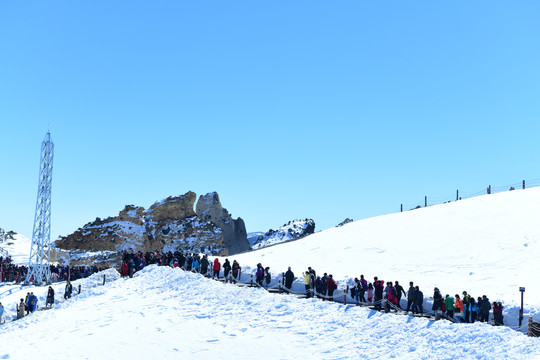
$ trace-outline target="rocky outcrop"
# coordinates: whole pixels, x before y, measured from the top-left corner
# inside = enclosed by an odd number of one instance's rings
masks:
[[[194,252],[203,252],[214,255],[227,255],[250,249],[243,220],[239,218],[234,220],[227,211],[221,205],[217,193],[211,193],[201,197],[197,204],[197,212],[193,211],[196,198],[196,194],[191,191],[183,195],[169,198],[155,203],[148,209],[128,204],[117,216],[104,219],[97,218],[71,234],[56,241],[56,246],[64,259],[75,258],[81,261],[81,253],[87,252],[96,253],[110,261],[112,252],[116,253],[124,250],[143,251],[175,251],[180,250]]]
[[[279,228],[270,230],[264,234],[259,236],[253,243],[252,248],[257,249],[281,243],[299,239],[314,233],[315,229],[315,222],[311,219],[299,220],[301,219],[297,219],[290,221]]]
[[[205,195],[200,196],[196,206],[196,213],[198,217],[205,221],[210,222],[219,228],[223,230],[224,240],[225,246],[229,249],[229,253],[233,254],[245,251],[250,250],[250,245],[247,238],[246,228],[244,222],[241,218],[233,219],[226,209],[221,206],[219,196],[216,192],[212,192]]]
[[[353,219],[347,218],[346,219],[337,225],[335,226],[337,227],[341,227],[349,223],[353,222]]]

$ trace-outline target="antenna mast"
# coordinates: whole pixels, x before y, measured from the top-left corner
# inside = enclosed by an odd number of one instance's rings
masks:
[[[47,132],[45,139],[42,143],[38,191],[33,229],[32,242],[30,253],[27,276],[25,280],[26,285],[32,282],[36,285],[50,284],[50,266],[49,262],[51,245],[50,240],[51,210],[51,190],[53,163],[54,145],[50,138],[50,132]]]

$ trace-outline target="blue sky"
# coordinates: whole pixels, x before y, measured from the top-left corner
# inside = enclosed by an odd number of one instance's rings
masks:
[[[540,3],[536,1],[369,2],[365,1],[226,1],[26,1],[0,3],[0,226],[31,236],[37,187],[40,144],[50,126],[55,152],[53,183],[52,236],[65,235],[97,217],[115,216],[127,203],[148,207],[155,201],[192,190],[199,195],[216,190],[232,216],[244,218],[248,231],[266,231],[295,218],[314,218],[318,231],[335,225],[347,217],[360,219],[398,211],[400,204],[422,204],[425,195],[436,198],[460,191],[473,192],[493,186],[540,178],[538,134],[540,121]]]

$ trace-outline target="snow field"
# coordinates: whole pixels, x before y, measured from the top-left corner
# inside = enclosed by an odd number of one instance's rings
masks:
[[[86,359],[157,358],[172,359],[201,357],[218,357],[224,359],[346,359],[350,358],[373,359],[495,359],[499,358],[522,359],[540,358],[539,340],[527,337],[508,328],[487,326],[482,324],[466,324],[457,326],[446,321],[433,322],[425,319],[381,313],[362,308],[320,301],[316,299],[299,299],[293,296],[272,294],[257,288],[243,288],[210,280],[199,275],[172,268],[152,265],[137,273],[133,279],[119,279],[114,270],[107,270],[108,279],[118,279],[101,286],[102,273],[74,283],[74,288],[83,283],[83,292],[47,311],[39,311],[18,321],[8,322],[0,327],[0,359],[16,359],[39,356],[40,359]],[[27,293],[28,289],[22,289],[0,300],[8,309]],[[39,295],[39,304],[43,305],[47,287],[34,287],[30,290]],[[55,286],[57,298],[63,300],[63,283]],[[1,293],[7,287],[0,287]]]

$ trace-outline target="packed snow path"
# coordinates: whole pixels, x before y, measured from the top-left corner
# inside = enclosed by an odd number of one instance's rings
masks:
[[[15,359],[35,357],[37,353],[41,359],[163,358],[172,359],[200,357],[278,359],[344,359],[349,358],[452,359],[491,359],[500,358],[523,359],[540,358],[540,340],[527,337],[508,328],[487,326],[482,324],[466,324],[457,326],[446,321],[433,322],[426,319],[389,315],[358,307],[272,294],[257,288],[239,287],[209,280],[199,275],[168,267],[149,266],[135,275],[133,279],[120,279],[100,286],[100,273],[83,280],[83,293],[47,311],[37,312],[20,320],[7,323],[0,327],[0,359]],[[29,290],[24,289],[1,300],[12,313],[16,301]],[[46,287],[34,288],[33,292],[39,296],[40,304],[44,303]],[[57,298],[61,296],[61,285],[57,285]],[[119,276],[110,269],[108,278]]]

